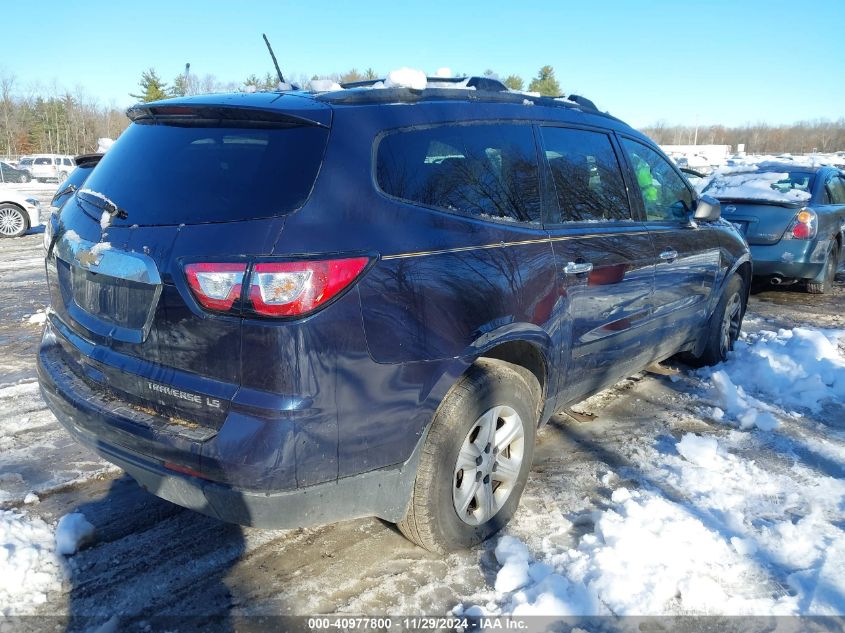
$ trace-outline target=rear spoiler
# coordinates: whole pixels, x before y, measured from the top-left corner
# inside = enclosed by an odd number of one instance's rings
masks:
[[[777,206],[789,208],[799,208],[808,205],[810,200],[802,201],[776,200],[768,199],[736,198],[722,197],[716,198],[724,205],[729,204],[740,205],[744,204]],[[711,195],[704,191],[704,195]]]
[[[239,106],[197,105],[138,104],[129,108],[126,113],[130,120],[136,123],[146,123],[203,127],[225,127],[233,124],[239,127],[283,127],[312,126],[328,128],[327,124],[295,114],[281,111]]]

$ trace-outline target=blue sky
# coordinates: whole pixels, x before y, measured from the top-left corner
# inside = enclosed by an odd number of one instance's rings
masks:
[[[252,72],[262,74],[272,67],[260,34],[267,32],[286,74],[322,74],[372,66],[380,75],[402,65],[431,71],[443,66],[475,75],[490,67],[503,77],[513,72],[528,80],[544,63],[553,65],[564,92],[584,94],[604,109],[638,127],[663,119],[670,123],[738,125],[747,122],[791,123],[798,120],[845,117],[845,4],[840,0],[643,1],[466,2],[431,0],[417,3],[390,1],[329,2],[215,1],[146,0],[136,3],[92,0],[82,3],[63,1],[14,2],[3,8],[4,31],[20,35],[0,59],[0,72],[14,74],[19,92],[37,83],[75,89],[78,85],[105,104],[130,105],[141,71],[152,66],[169,81],[190,61],[193,74],[211,73],[225,81],[241,81]]]

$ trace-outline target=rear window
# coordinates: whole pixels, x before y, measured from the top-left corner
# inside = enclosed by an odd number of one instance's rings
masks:
[[[724,199],[743,199],[792,203],[804,202],[810,199],[813,185],[813,173],[804,171],[784,171],[754,166],[743,166],[739,168],[723,168],[713,173],[701,187],[702,193]]]
[[[52,165],[52,159],[46,158],[36,158],[34,162],[35,165]]]
[[[298,208],[305,202],[316,179],[328,135],[328,129],[312,126],[299,126],[279,128],[242,128],[200,127],[134,123],[125,131],[102,159],[84,187],[105,195],[128,213],[125,219],[114,219],[113,224],[146,225],[216,222],[270,217],[286,213]]]
[[[476,125],[449,125],[396,132],[385,136],[378,146],[376,167],[378,184],[385,193],[414,203],[484,218],[536,223],[540,222],[539,172],[532,128],[527,125],[501,124],[480,124]]]

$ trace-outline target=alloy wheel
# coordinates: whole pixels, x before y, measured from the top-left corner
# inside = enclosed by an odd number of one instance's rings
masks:
[[[735,292],[730,298],[726,306],[721,326],[720,341],[720,349],[722,357],[725,358],[727,354],[732,348],[733,342],[738,338],[741,325],[742,307],[741,300],[739,292]]]
[[[14,236],[20,233],[25,228],[25,220],[22,213],[18,210],[9,207],[0,209],[0,234],[7,236]]]
[[[509,406],[497,406],[488,410],[476,420],[466,437],[459,451],[453,477],[453,502],[455,510],[461,520],[470,525],[482,525],[492,518],[507,501],[517,483],[522,466],[525,450],[523,421],[517,412]]]

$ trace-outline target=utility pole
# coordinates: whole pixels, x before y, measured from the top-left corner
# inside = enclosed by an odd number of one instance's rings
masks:
[[[185,94],[188,95],[189,93],[189,81],[190,63],[186,63],[185,66],[184,80],[185,84]]]

